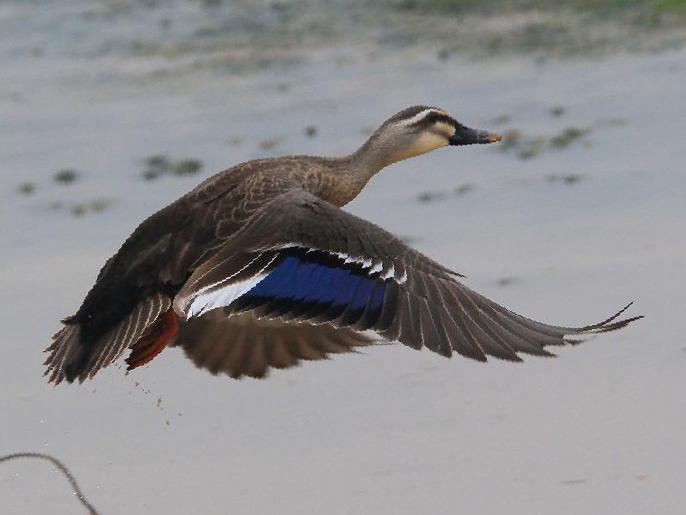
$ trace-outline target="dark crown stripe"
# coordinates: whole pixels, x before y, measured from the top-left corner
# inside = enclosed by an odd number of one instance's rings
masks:
[[[424,117],[409,126],[412,127],[424,127],[432,125],[436,123],[444,123],[451,126],[455,126],[456,122],[453,118],[447,115],[433,111],[430,112]]]

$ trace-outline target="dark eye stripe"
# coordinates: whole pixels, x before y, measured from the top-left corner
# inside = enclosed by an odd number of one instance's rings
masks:
[[[455,126],[455,120],[448,115],[432,112],[426,118],[435,123],[444,123],[451,126]]]

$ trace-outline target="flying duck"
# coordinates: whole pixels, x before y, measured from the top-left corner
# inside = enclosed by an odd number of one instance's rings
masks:
[[[449,358],[453,353],[484,362],[488,356],[521,362],[520,353],[553,357],[546,347],[578,342],[580,336],[617,330],[642,317],[618,318],[628,306],[604,321],[581,327],[554,326],[532,320],[510,311],[467,287],[460,281],[461,275],[432,260],[381,228],[340,208],[356,197],[373,176],[387,165],[443,147],[499,142],[500,136],[466,127],[437,107],[415,106],[403,110],[386,120],[355,153],[342,157],[289,156],[245,162],[206,179],[193,190],[143,221],[103,267],[77,313],[63,320],[63,326],[47,349],[46,374],[51,383],[82,381],[93,376],[128,350],[128,370],[147,364],[167,346],[180,346],[196,366],[233,377],[263,377],[270,368],[287,368],[303,360],[315,360],[382,341],[399,342],[415,349],[427,348]]]

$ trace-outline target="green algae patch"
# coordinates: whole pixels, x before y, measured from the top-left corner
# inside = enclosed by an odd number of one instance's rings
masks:
[[[200,172],[203,168],[203,164],[200,160],[194,159],[186,159],[175,162],[171,169],[171,174],[178,176],[194,175]]]
[[[89,201],[73,203],[69,208],[71,215],[75,217],[81,217],[87,215],[101,213],[113,204],[112,200],[103,198],[98,198]]]
[[[66,185],[72,184],[77,181],[80,176],[79,172],[73,169],[63,169],[56,172],[53,176],[54,181],[59,184]]]
[[[202,161],[192,158],[187,158],[178,160],[174,160],[163,154],[155,154],[147,157],[143,160],[144,168],[140,175],[144,180],[149,181],[155,180],[167,175],[179,176],[188,176],[197,174],[202,170],[203,166]]]
[[[22,195],[30,195],[34,193],[37,187],[34,183],[30,182],[22,182],[17,188],[17,192]]]

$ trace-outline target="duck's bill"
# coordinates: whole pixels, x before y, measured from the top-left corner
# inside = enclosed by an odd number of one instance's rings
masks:
[[[502,140],[501,136],[487,131],[472,129],[458,124],[454,135],[449,140],[449,145],[460,145],[483,144],[493,143]]]

